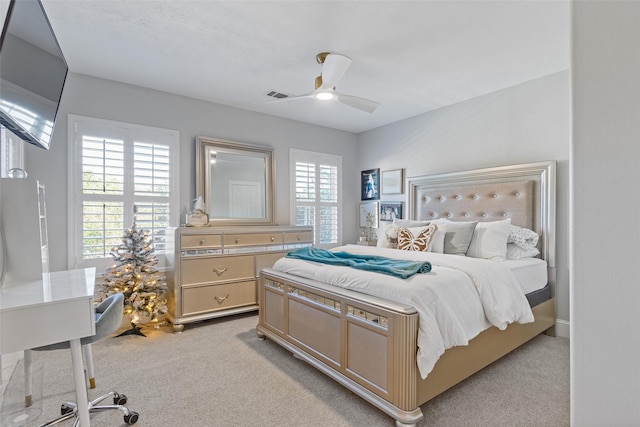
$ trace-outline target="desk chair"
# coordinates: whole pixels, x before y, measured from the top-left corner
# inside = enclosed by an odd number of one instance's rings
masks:
[[[89,337],[82,338],[81,342],[83,349],[90,348],[91,343],[111,334],[121,326],[123,314],[123,306],[124,298],[123,294],[114,294],[102,301],[96,308],[95,322],[96,334]],[[89,413],[113,409],[121,411],[124,415],[124,422],[128,425],[134,425],[138,420],[140,414],[129,410],[125,405],[128,398],[124,395],[112,391],[89,402]],[[53,425],[75,417],[74,427],[78,425],[77,410],[75,403],[70,402],[66,402],[61,405],[61,416],[53,420],[41,425],[41,427]],[[62,342],[32,349],[32,351],[47,351],[70,348],[70,342]],[[30,367],[31,354],[27,355],[28,351],[25,354],[25,373]],[[113,405],[97,405],[101,402],[109,397],[113,397]],[[85,362],[92,365],[92,360]],[[93,359],[90,356],[86,359]],[[85,349],[85,357],[87,354]]]

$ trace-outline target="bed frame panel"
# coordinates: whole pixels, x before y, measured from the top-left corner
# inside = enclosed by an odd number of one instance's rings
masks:
[[[441,357],[425,380],[421,379],[416,363],[418,315],[413,307],[269,269],[261,271],[259,285],[259,322],[256,329],[260,338],[268,337],[394,418],[397,425],[414,425],[423,418],[420,406],[539,334],[552,329],[555,323],[555,297],[532,308],[536,322],[524,325],[513,323],[503,332],[494,327],[482,332],[466,346],[449,349]],[[410,217],[417,219],[444,217],[461,220],[494,220],[510,216],[514,224],[531,227],[540,234],[541,255],[548,261],[553,296],[553,282],[555,266],[555,161],[530,164],[413,178],[408,179]],[[438,199],[439,209],[426,202]],[[457,203],[467,199],[466,207]],[[497,198],[503,201],[502,205],[495,203]]]

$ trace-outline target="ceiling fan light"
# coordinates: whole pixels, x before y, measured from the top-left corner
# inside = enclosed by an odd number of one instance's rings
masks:
[[[319,92],[316,94],[316,98],[320,100],[329,100],[333,98],[334,96],[335,95],[331,92],[327,91],[322,91],[324,92]]]

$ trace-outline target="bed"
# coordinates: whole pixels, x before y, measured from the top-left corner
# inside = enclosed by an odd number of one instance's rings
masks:
[[[451,229],[476,222],[474,236],[503,222],[533,232],[539,237],[534,248],[539,255],[518,260],[484,259],[486,247],[475,247],[474,257],[434,253],[420,253],[352,245],[338,248],[339,252],[404,257],[429,260],[434,269],[425,275],[453,281],[452,289],[475,289],[477,296],[468,309],[458,300],[447,300],[450,296],[439,295],[430,299],[458,310],[457,318],[444,318],[444,306],[424,308],[414,296],[408,297],[395,277],[342,267],[325,267],[313,262],[285,258],[259,274],[259,322],[256,329],[260,338],[269,338],[392,417],[398,426],[414,425],[423,418],[420,406],[541,333],[553,334],[555,313],[555,161],[542,162],[408,178],[407,183],[409,216],[412,220],[444,224]],[[479,309],[486,325],[474,331],[464,329],[468,317],[476,317]],[[492,286],[499,286],[513,296],[507,301],[501,296],[494,299]],[[507,279],[490,274],[481,280],[479,271],[495,271]],[[464,324],[459,333],[449,329],[448,324]],[[503,303],[502,309],[495,312],[488,308]],[[372,290],[358,284],[364,282],[372,286]]]

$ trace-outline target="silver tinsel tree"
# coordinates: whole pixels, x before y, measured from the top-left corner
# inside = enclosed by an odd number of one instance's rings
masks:
[[[116,263],[106,270],[100,288],[106,297],[116,293],[123,293],[125,314],[130,316],[132,326],[131,333],[142,335],[138,326],[143,316],[152,322],[157,322],[160,315],[166,314],[167,310],[166,301],[167,285],[164,276],[161,276],[155,266],[158,262],[148,230],[143,230],[137,227],[136,222],[137,207],[134,205],[134,218],[133,225],[124,231],[121,245],[112,248],[111,255]]]

